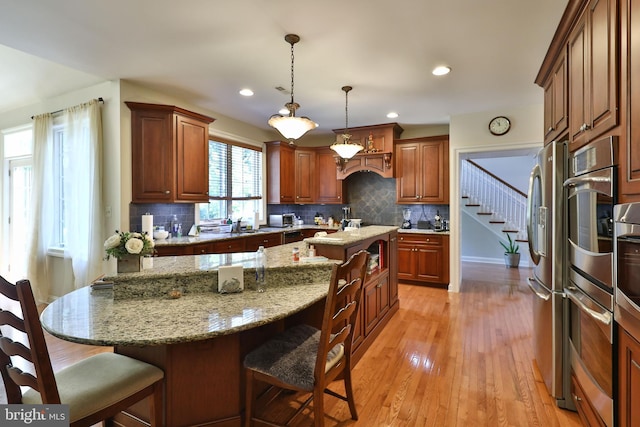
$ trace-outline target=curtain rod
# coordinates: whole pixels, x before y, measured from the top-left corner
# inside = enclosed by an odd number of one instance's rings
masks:
[[[65,111],[62,109],[60,110],[54,111],[48,114],[57,114],[63,112],[61,111]],[[100,98],[97,98],[98,102],[105,104],[104,103],[104,99],[102,97],[98,97]],[[35,116],[31,116],[31,119],[34,119]]]

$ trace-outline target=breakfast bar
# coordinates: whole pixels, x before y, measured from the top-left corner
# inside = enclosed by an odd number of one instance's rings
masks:
[[[267,249],[267,291],[262,293],[253,290],[255,269],[254,253],[197,255],[153,258],[153,268],[104,278],[106,283],[113,282],[112,288],[100,289],[88,286],[65,295],[48,306],[41,315],[43,327],[54,336],[78,343],[114,347],[114,351],[154,364],[165,370],[165,425],[176,426],[208,425],[213,426],[239,426],[241,422],[243,388],[242,363],[245,354],[282,329],[303,322],[320,326],[332,266],[344,260],[320,256],[308,259],[303,245],[296,242]],[[244,292],[223,294],[217,292],[218,268],[228,265],[242,265],[245,288]],[[342,235],[345,246],[352,247],[359,242],[377,241],[378,235],[387,239],[389,232],[396,233],[392,227],[364,227],[359,234],[335,233],[336,238]],[[118,426],[145,426],[146,405],[142,404],[131,408],[114,419]],[[293,246],[302,248],[302,258],[298,263],[292,260]],[[332,245],[340,245],[339,241],[333,240]]]

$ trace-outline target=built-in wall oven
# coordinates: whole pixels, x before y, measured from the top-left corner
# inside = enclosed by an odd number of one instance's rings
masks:
[[[568,258],[569,264],[564,290],[569,302],[569,354],[572,395],[579,410],[582,405],[590,405],[589,411],[595,411],[607,426],[613,426],[613,282],[613,217],[616,189],[616,169],[613,150],[617,147],[617,137],[609,137],[591,143],[571,154],[569,158],[569,177],[564,184],[567,190],[568,236]]]
[[[640,203],[630,203],[616,206],[614,212],[615,223],[616,255],[615,316],[616,321],[634,336],[640,339]]]

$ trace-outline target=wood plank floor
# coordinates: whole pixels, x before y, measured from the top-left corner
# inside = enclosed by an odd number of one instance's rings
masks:
[[[577,427],[581,425],[577,414],[558,408],[548,394],[533,362],[531,294],[525,282],[530,272],[529,268],[509,269],[499,265],[463,263],[461,293],[450,293],[443,289],[400,284],[401,308],[353,371],[359,421],[351,420],[347,404],[331,397],[325,397],[325,426],[420,426],[545,426]],[[58,369],[97,351],[110,350],[69,343],[47,336],[54,367]],[[312,411],[308,409],[296,420],[295,427],[312,425]],[[2,390],[0,394],[0,403],[7,401]],[[302,396],[286,396],[297,401],[302,400]],[[335,390],[342,391],[337,382]],[[280,410],[288,405],[281,403]]]

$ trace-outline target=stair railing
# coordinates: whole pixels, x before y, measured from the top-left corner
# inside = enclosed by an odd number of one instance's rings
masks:
[[[492,215],[492,220],[499,221],[504,221],[503,231],[512,231],[517,233],[516,239],[526,240],[526,207],[527,195],[485,169],[471,160],[467,159],[461,164],[461,195],[468,198],[468,204],[479,205],[479,212]]]

